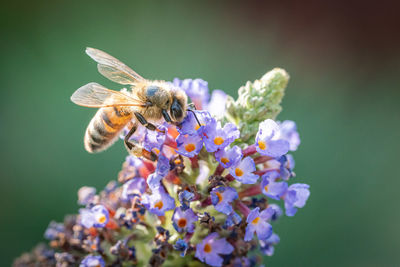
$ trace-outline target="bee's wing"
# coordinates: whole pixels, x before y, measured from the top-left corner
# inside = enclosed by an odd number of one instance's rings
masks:
[[[106,88],[99,84],[92,82],[81,87],[75,91],[71,97],[71,101],[78,105],[88,107],[99,108],[103,107],[126,106],[146,106],[145,103],[130,96],[122,92],[114,91]]]
[[[104,76],[112,81],[120,84],[127,85],[127,84],[132,85],[139,81],[145,80],[145,79],[130,68],[123,63],[117,59],[106,53],[100,50],[88,47],[85,52],[94,60],[98,63],[98,71]]]

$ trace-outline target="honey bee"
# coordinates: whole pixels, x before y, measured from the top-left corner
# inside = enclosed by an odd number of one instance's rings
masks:
[[[168,123],[178,125],[186,115],[188,109],[187,96],[182,90],[176,88],[164,81],[153,80],[153,81],[145,79],[123,63],[110,55],[100,50],[92,48],[87,48],[86,52],[91,58],[97,62],[98,71],[104,76],[112,81],[124,85],[129,85],[131,90],[129,91],[125,89],[118,91],[110,90],[99,84],[94,82],[86,84],[75,91],[71,97],[72,102],[81,106],[90,107],[99,109],[88,125],[84,138],[84,145],[86,150],[90,153],[100,152],[106,149],[114,143],[125,126],[129,126],[130,130],[124,139],[125,146],[130,153],[138,157],[144,157],[153,161],[157,160],[157,155],[144,149],[141,145],[129,140],[131,136],[135,133],[139,123],[150,130],[161,131],[151,122],[158,122],[163,119]]]

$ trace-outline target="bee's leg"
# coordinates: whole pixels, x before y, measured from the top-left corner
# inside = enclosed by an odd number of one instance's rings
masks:
[[[131,128],[126,136],[125,135],[124,142],[126,147],[129,153],[130,153],[137,157],[141,157],[142,156],[149,160],[154,161],[156,161],[158,157],[157,156],[154,152],[150,152],[146,150],[142,147],[141,146],[130,141],[129,142],[130,137],[134,134],[137,128],[137,124],[135,123],[133,123]]]
[[[155,131],[162,132],[164,131],[159,130],[155,125],[147,121],[143,115],[138,112],[136,112],[134,113],[138,121],[145,127],[150,130]]]
[[[164,118],[167,123],[172,123],[172,121],[168,113],[164,108],[162,111],[162,114]]]

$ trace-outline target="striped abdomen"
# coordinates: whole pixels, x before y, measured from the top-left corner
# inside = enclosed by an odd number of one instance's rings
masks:
[[[108,107],[104,108],[100,108],[95,115],[89,124],[86,130],[84,141],[85,148],[88,152],[93,153],[102,151],[109,147],[118,137],[119,133],[123,130],[124,126],[132,119],[132,113],[122,107]]]

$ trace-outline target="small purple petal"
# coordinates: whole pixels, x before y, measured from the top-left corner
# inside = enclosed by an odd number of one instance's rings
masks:
[[[189,136],[191,135],[184,135],[180,134],[176,140],[178,148],[177,153],[187,157],[193,157],[199,153],[203,146],[203,141],[201,137],[197,135]]]
[[[281,138],[279,126],[277,123],[270,119],[268,119],[259,124],[259,129],[256,136],[256,149],[260,154],[272,157],[279,157],[285,154],[289,151],[289,142]]]
[[[308,198],[310,194],[309,187],[309,186],[310,185],[297,183],[298,184],[292,184],[288,189],[286,193],[284,198],[285,202],[285,208],[287,217],[288,216],[294,216],[297,211],[297,208],[301,208],[305,205]]]
[[[79,267],[105,267],[105,262],[101,256],[97,256],[89,255],[85,257],[80,264]]]
[[[232,165],[236,165],[241,159],[243,155],[242,151],[239,146],[234,146],[233,148],[227,149],[228,148],[221,149],[215,152],[215,155],[216,159],[224,168],[228,168],[232,166]]]
[[[297,149],[300,144],[300,139],[299,134],[297,131],[297,127],[295,122],[287,120],[280,123],[280,131],[282,139],[286,140],[289,144],[289,149],[292,151],[298,150]]]
[[[145,193],[146,187],[146,182],[143,178],[139,177],[137,177],[127,181],[123,186],[123,188],[121,196],[121,200],[124,201],[128,201],[135,196],[140,196]]]
[[[212,203],[217,211],[228,215],[228,214],[232,213],[233,209],[230,203],[239,197],[235,189],[230,187],[218,187],[216,188],[212,188],[214,189],[210,192]]]
[[[151,195],[145,194],[143,197],[142,203],[145,207],[147,209],[152,213],[153,213],[159,216],[163,216],[167,210],[169,210],[174,209],[175,205],[175,201],[165,190],[161,185],[153,190]]]
[[[244,184],[252,184],[256,183],[259,177],[259,176],[252,173],[256,170],[255,164],[252,158],[250,157],[246,157],[237,164],[230,167],[230,174],[235,177],[236,180]]]

